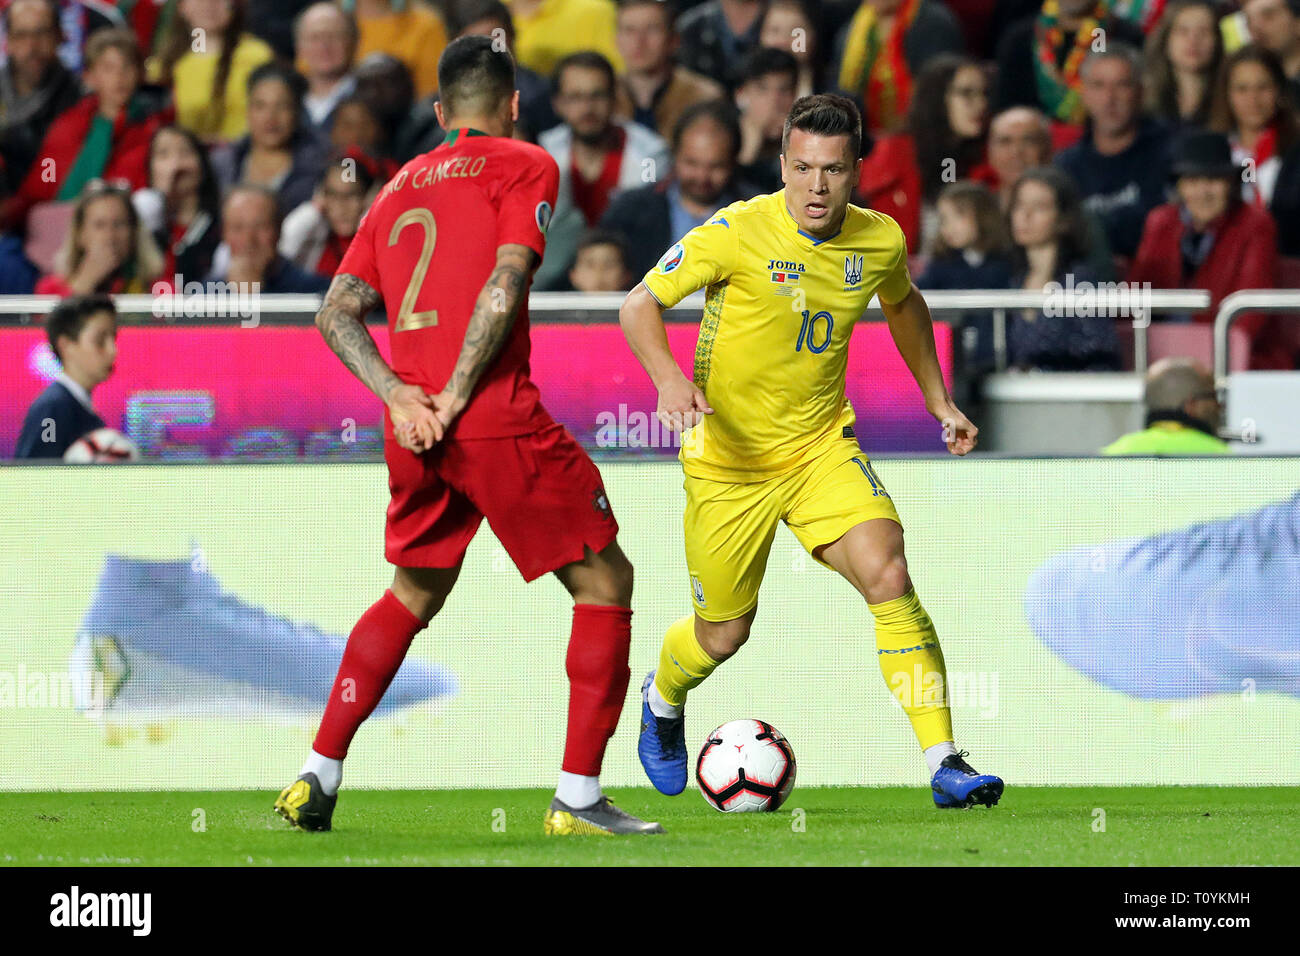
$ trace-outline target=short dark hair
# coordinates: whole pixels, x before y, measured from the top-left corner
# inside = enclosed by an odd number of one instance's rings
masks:
[[[583,232],[575,248],[574,259],[575,264],[578,257],[584,250],[599,245],[610,245],[616,247],[625,266],[628,262],[628,254],[627,243],[623,235],[615,230],[602,228],[589,228]]]
[[[844,135],[848,137],[852,157],[861,157],[862,137],[862,119],[856,104],[848,98],[834,94],[815,94],[798,98],[793,105],[785,123],[782,138],[782,154],[788,154],[790,134],[793,129],[820,136],[831,136]]]
[[[789,76],[791,83],[797,86],[799,75],[799,63],[792,53],[783,49],[767,47],[762,47],[753,51],[743,59],[740,70],[738,85],[743,85],[751,81],[760,79],[771,74],[784,74]]]
[[[508,98],[515,92],[515,63],[508,50],[497,50],[493,38],[485,36],[465,36],[452,41],[444,50],[438,63],[439,94],[445,116],[452,116],[462,112],[491,112],[504,98]]]
[[[591,50],[583,50],[566,56],[556,65],[552,74],[552,89],[555,94],[560,93],[562,77],[565,71],[573,67],[586,69],[602,72],[607,78],[609,88],[612,93],[616,87],[616,76],[613,66],[602,54]]]
[[[618,0],[617,7],[619,12],[628,9],[644,6],[650,6],[658,8],[663,11],[667,26],[670,33],[676,33],[677,7],[673,0]]]
[[[500,0],[458,0],[447,6],[448,25],[452,36],[458,36],[471,24],[484,20],[493,20],[501,23],[506,32],[507,41],[513,46],[514,34],[513,18],[509,8]]]
[[[109,313],[116,324],[117,314],[112,298],[104,293],[69,297],[63,300],[50,311],[45,320],[45,328],[51,348],[62,362],[62,357],[59,351],[58,340],[64,337],[76,340],[89,320],[94,316],[103,313]]]
[[[671,136],[671,149],[674,155],[679,151],[684,136],[690,127],[700,122],[712,122],[723,130],[730,138],[730,149],[733,162],[738,154],[742,137],[738,111],[732,104],[724,100],[710,100],[694,104],[683,111],[674,125]]]
[[[305,78],[295,70],[275,60],[271,60],[252,70],[246,82],[246,89],[250,94],[256,85],[268,79],[280,81],[290,92],[299,109],[301,109],[303,99],[306,93],[307,86]]]

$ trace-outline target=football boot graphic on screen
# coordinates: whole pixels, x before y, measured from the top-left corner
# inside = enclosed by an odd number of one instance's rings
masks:
[[[192,559],[157,561],[107,554],[96,591],[81,625],[70,661],[74,698],[81,711],[148,716],[272,716],[290,720],[319,715],[329,693],[346,644],[346,636],[327,633],[312,624],[290,621],[223,590],[197,551]],[[408,656],[374,713],[380,717],[457,693],[457,682],[449,670]]]
[[[1230,518],[1200,522],[1170,532],[1082,547],[1053,556],[1029,576],[1024,599],[1026,618],[1035,635],[1066,663],[1105,686],[1142,699],[1188,698],[1220,693],[1278,692],[1300,697],[1300,495]]]

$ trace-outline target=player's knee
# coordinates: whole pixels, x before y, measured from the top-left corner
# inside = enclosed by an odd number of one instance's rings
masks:
[[[444,571],[428,569],[399,569],[394,578],[391,589],[395,597],[415,616],[426,624],[441,610],[455,580],[458,569]]]
[[[900,552],[889,557],[878,566],[869,580],[863,582],[866,596],[869,603],[882,603],[905,595],[912,587],[905,556]]]
[[[626,607],[631,607],[634,573],[633,566],[621,550],[614,548],[602,553],[591,569],[592,573],[584,575],[581,584],[572,592],[576,603]]]
[[[750,632],[751,622],[747,617],[725,622],[707,622],[697,618],[696,623],[696,636],[701,647],[709,657],[718,662],[724,661],[735,654],[748,639]]]

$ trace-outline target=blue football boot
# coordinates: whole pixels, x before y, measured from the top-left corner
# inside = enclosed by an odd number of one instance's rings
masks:
[[[687,755],[684,733],[684,715],[674,719],[658,717],[651,711],[648,701],[649,690],[656,674],[653,670],[646,677],[642,687],[642,720],[638,746],[638,755],[649,779],[658,791],[666,795],[678,795],[685,789],[687,782]]]
[[[1004,782],[996,776],[976,773],[962,758],[968,754],[963,751],[945,758],[932,778],[931,784],[935,805],[940,808],[965,808],[979,804],[990,807],[998,803],[1004,788]]]

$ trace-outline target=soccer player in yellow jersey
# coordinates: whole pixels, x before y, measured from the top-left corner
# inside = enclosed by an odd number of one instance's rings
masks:
[[[685,547],[695,613],[668,628],[657,669],[645,678],[639,754],[651,782],[666,795],[680,793],[688,782],[683,711],[686,695],[747,640],[756,615],[758,593],[778,521],[783,521],[818,562],[837,571],[860,592],[874,618],[880,670],[907,713],[929,766],[935,803],[940,807],[993,806],[1002,794],[1003,780],[974,772],[955,748],[946,690],[946,671],[936,632],[908,577],[902,527],[890,495],[854,436],[854,412],[845,395],[847,355],[853,326],[877,295],[897,346],[923,393],[927,409],[942,423],[948,450],[962,456],[975,447],[977,429],[952,402],[938,364],[929,309],[908,275],[904,234],[889,216],[848,203],[860,173],[861,119],[852,101],[830,94],[798,99],[785,123],[781,159],[784,190],[729,205],[674,245],[626,298],[619,317],[630,346],[658,389],[658,416],[668,426],[687,430],[680,455],[686,477]],[[669,350],[662,312],[700,288],[708,290],[691,380],[685,376]],[[918,666],[932,684],[925,694],[909,679]]]

